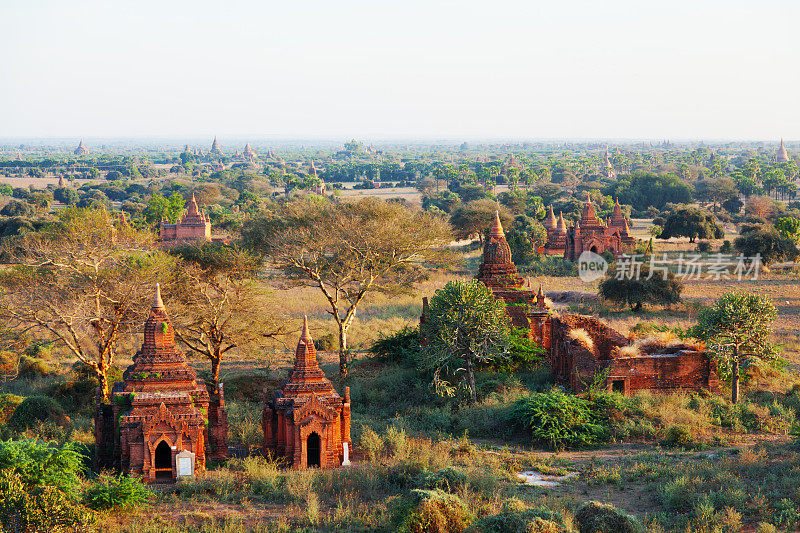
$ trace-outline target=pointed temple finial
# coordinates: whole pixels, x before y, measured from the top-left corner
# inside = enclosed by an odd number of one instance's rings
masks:
[[[499,215],[499,210],[496,210],[494,219],[492,227],[490,231],[490,235],[504,235],[502,224]]]
[[[302,332],[300,337],[302,340],[311,341],[312,339],[308,325],[307,315],[304,315],[304,319]]]
[[[156,289],[155,294],[152,305],[152,308],[157,309],[163,309],[164,307],[163,301],[161,295],[160,287],[160,283],[156,283]]]

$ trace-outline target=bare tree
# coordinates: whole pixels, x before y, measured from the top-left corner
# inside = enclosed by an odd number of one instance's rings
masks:
[[[411,284],[425,277],[425,265],[442,262],[442,247],[451,237],[446,223],[428,213],[408,209],[396,203],[368,198],[354,203],[307,200],[284,204],[275,212],[258,217],[244,233],[245,242],[265,254],[269,266],[285,280],[294,285],[314,287],[321,291],[329,305],[328,312],[338,326],[340,373],[345,378],[348,368],[347,334],[359,305],[369,292],[395,292],[408,290]]]
[[[114,221],[104,209],[68,209],[62,213],[59,222],[37,233],[28,234],[7,244],[6,251],[13,258],[11,267],[0,274],[0,317],[7,321],[7,326],[18,332],[30,332],[57,342],[73,356],[88,365],[99,381],[102,393],[107,399],[109,390],[107,374],[113,363],[116,349],[122,338],[138,330],[149,311],[149,302],[156,281],[169,280],[175,260],[152,246],[152,235],[136,231],[122,219]]]
[[[172,288],[175,294],[175,301],[181,303],[181,310],[173,314],[178,339],[188,348],[206,357],[211,362],[212,384],[214,391],[219,383],[220,367],[223,357],[231,350],[263,352],[268,342],[285,333],[282,324],[275,319],[277,312],[269,303],[271,296],[264,285],[256,277],[260,267],[258,259],[238,248],[214,244],[207,244],[200,246],[188,246],[175,251],[185,262],[179,270],[178,281]]]

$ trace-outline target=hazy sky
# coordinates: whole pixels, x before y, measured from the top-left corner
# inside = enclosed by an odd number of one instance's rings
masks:
[[[800,40],[800,3],[794,0],[550,1],[333,1],[130,1],[0,0],[0,136],[180,136],[381,137],[547,138],[800,139]]]

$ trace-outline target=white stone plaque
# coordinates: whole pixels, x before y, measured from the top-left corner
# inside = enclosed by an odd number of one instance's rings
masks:
[[[185,450],[176,455],[177,478],[185,477],[189,477],[194,475],[195,454]]]

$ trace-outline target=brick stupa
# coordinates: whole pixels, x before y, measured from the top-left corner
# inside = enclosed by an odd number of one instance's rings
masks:
[[[504,233],[498,211],[494,220],[484,246],[483,255],[483,261],[479,268],[477,279],[492,289],[513,289],[521,287],[525,281],[518,275],[517,269],[511,258],[511,250]]]
[[[343,443],[352,448],[350,433],[350,408],[349,387],[345,388],[344,398],[340,397],[318,365],[315,347],[309,331],[307,320],[304,318],[303,330],[297,346],[295,362],[288,379],[271,400],[266,393],[262,417],[264,454],[282,458],[295,469],[304,469],[310,467],[330,468],[340,466],[345,458]]]
[[[211,224],[210,217],[199,209],[194,192],[181,219],[177,224],[169,224],[166,220],[162,220],[159,227],[159,237],[162,244],[167,247],[179,246],[185,244],[197,244],[212,240],[211,231]]]
[[[193,471],[203,471],[207,459],[221,460],[227,457],[227,422],[222,384],[211,398],[203,381],[187,363],[184,354],[176,347],[174,330],[165,308],[157,284],[156,293],[149,316],[144,327],[144,342],[123,375],[124,381],[113,385],[111,404],[101,404],[99,393],[95,422],[95,436],[97,447],[97,467],[114,467],[125,473],[142,476],[144,481],[173,481],[176,477],[176,455],[184,451],[194,454],[195,461]]]

